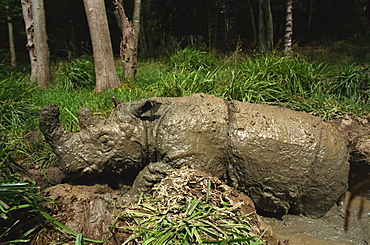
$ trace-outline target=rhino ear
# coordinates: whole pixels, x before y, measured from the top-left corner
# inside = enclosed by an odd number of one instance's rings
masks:
[[[116,108],[119,106],[117,105],[124,104],[124,102],[123,102],[117,98],[116,97],[112,97],[114,98],[111,98],[114,104],[114,107]]]
[[[162,104],[160,102],[152,100],[142,100],[144,101],[139,101],[138,103],[133,105],[131,109],[133,114],[138,117],[141,118],[145,118],[152,117],[159,109]]]
[[[78,117],[78,118],[81,129],[85,129],[89,127],[97,125],[103,119],[100,119],[94,115],[92,111],[88,108],[87,107],[83,107],[79,110]]]

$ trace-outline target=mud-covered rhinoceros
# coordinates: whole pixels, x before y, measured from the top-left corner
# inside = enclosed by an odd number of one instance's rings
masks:
[[[85,175],[92,176],[105,173],[107,177],[118,173],[121,178],[132,178],[133,173],[136,178],[132,188],[132,193],[144,191],[152,185],[163,173],[172,168],[179,168],[185,165],[207,172],[249,195],[259,209],[269,212],[280,213],[300,213],[313,217],[322,216],[335,204],[346,191],[349,169],[347,147],[336,129],[318,118],[308,114],[274,106],[231,101],[205,94],[196,94],[179,98],[152,98],[126,103],[113,98],[116,108],[111,116],[105,120],[97,118],[88,108],[81,108],[78,116],[81,130],[76,133],[70,133],[62,127],[59,121],[59,108],[54,104],[46,106],[40,110],[40,127],[47,141],[52,147],[59,160],[60,168],[68,175],[78,178]]]

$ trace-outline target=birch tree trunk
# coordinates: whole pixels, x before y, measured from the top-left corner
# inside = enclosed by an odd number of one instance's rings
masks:
[[[104,0],[83,0],[88,23],[91,37],[93,52],[95,69],[96,79],[96,86],[95,90],[97,93],[101,93],[107,90],[112,89],[121,85],[115,66],[110,35],[108,25],[106,14],[106,10]]]
[[[134,3],[133,23],[133,26],[134,32],[136,36],[136,45],[135,43],[136,49],[140,46],[138,46],[140,33],[141,23],[140,16],[141,18],[141,0],[135,0]],[[137,54],[137,51],[136,52]]]
[[[137,58],[137,49],[136,45],[137,41],[137,36],[131,23],[128,19],[125,13],[123,6],[116,0],[114,2],[114,3],[118,12],[121,21],[122,31],[122,40],[120,46],[120,52],[122,65],[124,69],[124,75],[126,79],[133,81],[135,78]]]
[[[287,56],[292,56],[292,44],[293,26],[293,9],[292,0],[287,0],[287,4],[286,23],[285,37],[285,41],[284,45],[285,47],[284,51]]]
[[[34,23],[34,41],[36,51],[37,65],[37,82],[39,87],[44,88],[48,87],[50,83],[49,57],[49,50],[47,42],[46,25],[44,5],[44,0],[32,0],[32,12]]]
[[[10,56],[11,60],[11,67],[15,68],[16,66],[16,57],[14,41],[14,34],[12,20],[12,19],[8,12],[7,15],[7,22],[8,26],[9,40]],[[5,7],[7,11],[9,8],[9,6],[7,5]]]
[[[34,29],[32,11],[31,0],[21,0],[23,17],[24,19],[26,35],[27,39],[26,48],[27,48],[29,52],[30,62],[30,80],[34,83],[37,79],[37,68],[36,55],[34,43]]]

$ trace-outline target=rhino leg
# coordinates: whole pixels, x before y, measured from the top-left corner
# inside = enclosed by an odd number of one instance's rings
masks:
[[[166,177],[173,168],[169,166],[169,165],[162,162],[155,162],[148,165],[140,172],[136,178],[130,191],[129,190],[129,195],[140,195],[141,193],[145,193],[149,192],[152,187],[157,183],[158,183],[165,177]]]

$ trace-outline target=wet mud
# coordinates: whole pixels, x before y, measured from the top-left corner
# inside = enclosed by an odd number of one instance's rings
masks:
[[[360,198],[358,197],[353,201],[352,205],[348,232],[344,232],[345,203],[339,206],[335,206],[326,214],[322,218],[316,219],[312,219],[307,217],[294,215],[285,215],[280,219],[268,217],[264,217],[263,219],[265,223],[271,226],[280,241],[286,241],[285,244],[294,245],[365,245],[370,244],[370,200],[366,200],[361,220],[356,219],[359,209]],[[349,196],[348,193],[346,199]]]

